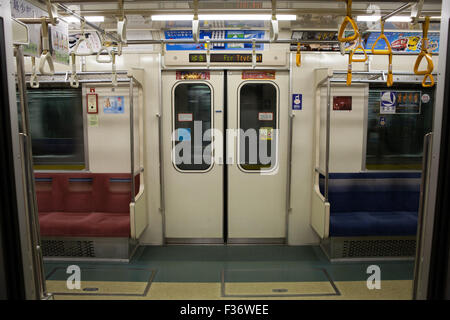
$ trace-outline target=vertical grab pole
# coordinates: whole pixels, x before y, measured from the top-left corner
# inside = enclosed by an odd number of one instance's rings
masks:
[[[331,84],[330,77],[328,77],[327,80],[327,106],[326,127],[326,141],[325,162],[325,201],[328,202],[328,198],[329,176],[329,161],[330,155],[329,157],[330,149],[330,121],[331,105],[330,101],[331,97]]]
[[[288,129],[289,133],[288,138],[287,173],[286,196],[286,233],[285,231],[286,238],[285,242],[289,245],[289,226],[290,214],[292,210],[291,205],[291,182],[292,152],[293,130],[293,120],[295,116],[293,113],[292,108],[289,108],[288,116],[289,116],[289,125]],[[293,78],[292,69],[292,53],[289,53],[289,62],[290,66],[289,79],[289,96],[291,100],[292,98],[293,83],[292,76]]]
[[[134,84],[133,77],[130,77],[129,91],[130,111],[130,149],[131,171],[131,202],[134,203],[135,201],[135,179],[134,174],[135,170],[134,165],[135,158],[134,149],[134,108],[133,104],[134,92]]]
[[[20,99],[20,104],[22,127],[20,134],[22,141],[22,151],[23,155],[22,162],[22,169],[24,172],[24,185],[26,188],[27,202],[26,206],[28,221],[29,232],[32,248],[33,266],[35,277],[35,289],[38,294],[40,299],[48,299],[52,297],[47,292],[43,264],[37,207],[37,204],[33,171],[32,148],[29,124],[28,102],[26,92],[26,83],[24,69],[24,58],[21,45],[15,48],[18,88]]]
[[[423,156],[422,167],[422,175],[420,193],[420,200],[418,214],[418,221],[416,243],[415,267],[414,271],[413,286],[413,295],[412,299],[417,300],[419,274],[421,262],[422,251],[422,239],[423,239],[422,235],[424,228],[424,222],[426,218],[426,206],[425,202],[427,197],[428,189],[429,172],[431,156],[430,154],[431,152],[433,133],[429,132],[431,133],[426,134],[424,138]]]

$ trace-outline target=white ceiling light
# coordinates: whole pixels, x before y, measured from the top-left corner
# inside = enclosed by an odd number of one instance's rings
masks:
[[[216,14],[199,14],[199,20],[210,20],[208,21],[217,20],[225,20],[229,21],[234,20],[250,20],[252,21],[257,20],[271,20],[272,18],[271,14],[265,15],[245,14],[222,14],[224,15]],[[151,17],[152,21],[189,21],[193,20],[193,15],[152,15]],[[280,20],[289,21],[296,20],[296,15],[291,15],[284,14],[280,15],[277,15],[277,19]]]
[[[362,22],[370,22],[379,21],[381,18],[381,16],[369,15],[363,15],[361,16],[357,16],[357,21]],[[389,18],[385,21],[392,22],[410,22],[411,20],[412,19],[408,16],[394,16]]]
[[[104,22],[104,16],[86,16],[85,19],[90,22]],[[64,17],[63,19],[69,23],[78,23],[81,21],[76,17],[70,16],[68,17]]]

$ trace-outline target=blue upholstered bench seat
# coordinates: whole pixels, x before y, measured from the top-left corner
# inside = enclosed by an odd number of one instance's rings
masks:
[[[366,172],[362,173],[333,173],[329,175],[330,230],[329,235],[333,237],[373,236],[411,236],[416,234],[420,187],[420,173],[404,172],[381,173],[377,172]],[[322,175],[319,183],[322,191],[324,187],[324,180]]]
[[[330,236],[344,236],[348,237],[357,236],[402,236],[415,235],[417,227],[417,212],[404,212],[359,212],[337,213],[330,216]]]

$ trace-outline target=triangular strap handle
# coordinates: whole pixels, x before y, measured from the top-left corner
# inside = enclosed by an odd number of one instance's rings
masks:
[[[387,55],[392,54],[392,48],[389,41],[384,34],[385,33],[381,33],[374,43],[371,50],[373,55]],[[385,42],[388,49],[380,50],[375,50],[375,48],[379,40],[383,40]]]
[[[350,53],[350,58],[352,62],[365,62],[368,60],[368,56],[363,46],[362,47],[362,43],[360,35],[358,33],[359,38],[357,47],[353,49]],[[363,50],[362,51],[364,55],[364,58],[358,59],[353,58],[354,53],[359,50]]]
[[[106,47],[102,47],[98,52],[96,56],[96,61],[99,63],[111,63],[112,61],[112,56],[110,52]],[[106,54],[108,55],[103,57],[100,55],[104,52],[108,53]]]
[[[422,84],[423,87],[433,87],[435,85],[435,81],[433,75],[431,74],[426,74],[423,79]],[[429,81],[431,82],[427,83],[427,79],[431,80]]]
[[[46,53],[42,53],[39,63],[39,72],[44,75],[54,75],[55,71],[54,68],[53,59],[50,52],[48,50]],[[49,68],[49,72],[45,71],[45,65],[46,61]]]
[[[346,16],[340,27],[338,35],[338,41],[343,42],[350,42],[355,40],[358,36],[359,32],[358,33],[358,28],[355,21],[349,16]],[[354,34],[348,37],[344,37],[344,33],[346,28],[349,23],[352,27],[354,32]]]
[[[90,41],[88,41],[84,33],[83,33],[78,40],[75,46],[72,51],[74,53],[78,56],[89,56],[93,54],[94,52],[91,45]],[[82,42],[86,42],[86,46],[89,51],[86,53],[82,53],[78,52],[79,47]]]
[[[430,54],[424,51],[421,51],[418,56],[415,63],[414,68],[414,73],[417,75],[424,75],[431,74],[434,68],[433,59],[432,61],[431,54]],[[419,72],[419,67],[424,57],[426,58],[427,64],[427,69],[425,70],[420,70]]]

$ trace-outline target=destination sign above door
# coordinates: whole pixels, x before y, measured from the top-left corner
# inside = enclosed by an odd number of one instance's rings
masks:
[[[252,54],[233,54],[212,53],[210,56],[210,63],[244,63],[248,62],[248,63],[252,62]],[[195,53],[193,54],[189,54],[189,62],[198,63],[206,63],[207,59],[206,54],[201,53],[197,54]],[[261,64],[262,60],[262,54],[256,54],[256,62]]]

